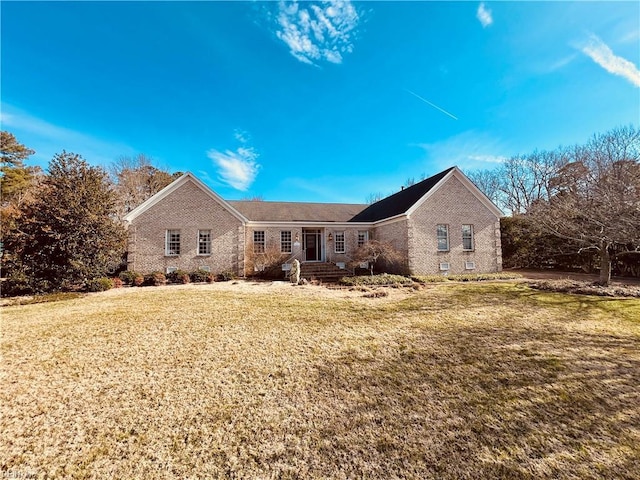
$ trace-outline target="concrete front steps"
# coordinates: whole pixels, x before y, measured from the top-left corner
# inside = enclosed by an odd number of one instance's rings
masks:
[[[332,263],[313,262],[309,263],[301,263],[301,277],[311,281],[315,280],[329,283],[336,282],[341,278],[347,276],[353,276],[353,273],[349,270],[340,268]]]

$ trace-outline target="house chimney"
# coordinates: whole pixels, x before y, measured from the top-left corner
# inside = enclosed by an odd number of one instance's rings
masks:
[[[404,185],[402,186],[401,187],[401,191],[405,190],[404,189]]]

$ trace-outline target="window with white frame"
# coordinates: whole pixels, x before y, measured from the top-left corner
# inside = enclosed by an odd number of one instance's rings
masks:
[[[358,235],[357,248],[361,247],[367,243],[369,238],[369,232],[367,231],[358,231]]]
[[[211,255],[211,230],[198,230],[198,255]]]
[[[180,255],[180,230],[166,230],[165,243],[165,255],[170,256],[175,256]]]
[[[290,231],[281,231],[280,233],[281,253],[291,253],[292,251],[292,232]]]
[[[265,232],[263,231],[254,231],[253,234],[253,241],[254,253],[264,253],[265,251]]]
[[[463,250],[468,251],[474,251],[473,225],[462,225],[462,238]]]
[[[448,225],[444,224],[437,224],[437,251],[449,251],[449,240]]]
[[[345,232],[343,231],[341,232],[335,232],[334,237],[335,253],[345,253]]]

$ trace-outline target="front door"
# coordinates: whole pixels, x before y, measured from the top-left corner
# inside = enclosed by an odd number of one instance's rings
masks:
[[[321,234],[320,230],[303,230],[303,237],[305,253],[305,261],[319,261],[321,258]]]

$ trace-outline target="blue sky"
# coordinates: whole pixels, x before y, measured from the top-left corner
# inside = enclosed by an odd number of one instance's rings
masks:
[[[409,178],[428,176],[456,164],[464,170],[493,167],[505,156],[585,142],[592,134],[640,122],[640,2],[102,2],[1,2],[1,113],[2,127],[37,152],[29,163],[45,167],[53,154],[64,149],[83,155],[90,163],[107,166],[119,156],[145,153],[169,171],[192,171],[226,199],[262,196],[265,200],[363,203],[370,193],[392,194]]]

